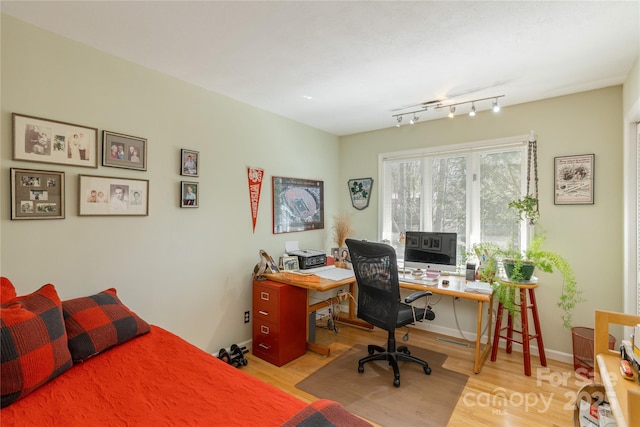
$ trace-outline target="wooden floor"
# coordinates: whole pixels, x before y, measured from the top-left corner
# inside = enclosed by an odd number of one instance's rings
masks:
[[[467,374],[469,379],[448,426],[572,426],[576,395],[582,386],[591,382],[574,373],[572,365],[547,359],[547,367],[540,366],[538,356],[532,357],[532,376],[524,376],[522,353],[515,351],[508,355],[503,348],[499,350],[497,361],[492,363],[489,356],[479,374],[473,374],[474,343],[419,330],[412,328],[408,344],[429,349],[449,355],[443,368]],[[386,344],[386,332],[377,329],[370,331],[340,324],[338,334],[323,328],[316,328],[316,342],[331,346],[331,355],[326,357],[310,352],[280,368],[249,354],[245,355],[249,361],[248,365],[240,368],[245,372],[257,377],[307,402],[318,399],[296,388],[295,384],[343,353],[354,344]],[[434,399],[438,399],[438,391],[425,388],[425,393],[432,393]],[[398,343],[406,330],[399,330],[397,334]],[[468,345],[468,347],[448,342],[452,340]],[[356,365],[353,374],[358,375]],[[388,381],[392,383],[392,372]]]

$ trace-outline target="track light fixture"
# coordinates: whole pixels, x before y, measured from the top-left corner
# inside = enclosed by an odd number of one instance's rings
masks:
[[[493,102],[493,106],[492,108],[494,113],[496,113],[500,111],[500,106],[498,104],[498,98],[495,98]]]
[[[396,127],[400,127],[402,121],[402,117],[406,115],[413,115],[413,116],[408,123],[413,124],[419,120],[419,116],[417,114],[426,112],[428,107],[432,107],[436,110],[445,109],[445,108],[449,110],[448,117],[451,118],[455,117],[456,107],[462,105],[471,104],[469,115],[473,117],[476,113],[476,103],[484,101],[492,100],[492,109],[494,113],[498,113],[500,111],[500,107],[498,103],[499,98],[506,96],[504,95],[499,95],[490,97],[471,100],[458,102],[445,103],[445,101],[433,101],[421,104],[422,108],[418,110],[405,112],[392,115],[397,121]]]

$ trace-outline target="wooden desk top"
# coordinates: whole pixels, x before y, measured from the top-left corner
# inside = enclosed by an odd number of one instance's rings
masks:
[[[485,302],[489,302],[491,299],[491,295],[481,293],[465,291],[466,279],[461,276],[439,276],[437,285],[424,285],[407,282],[403,282],[400,278],[400,287],[404,289],[419,291],[430,291],[434,294],[438,294]],[[449,285],[447,286],[443,285],[442,280],[449,280]]]
[[[445,295],[478,301],[489,302],[491,299],[491,295],[481,293],[465,291],[466,281],[464,277],[458,276],[440,276],[438,279],[438,284],[430,286],[406,282],[403,282],[400,278],[400,288],[415,291],[421,291],[425,290],[430,291],[434,294],[438,294]],[[315,282],[299,281],[285,277],[283,273],[268,273],[264,275],[267,279],[320,292],[326,291],[355,283],[355,277],[337,281],[321,278],[319,282]],[[449,286],[443,285],[442,280],[449,280]]]
[[[270,273],[263,276],[274,281],[308,289],[321,292],[348,285],[355,283],[356,279],[353,277],[338,281],[322,278],[317,282],[298,281],[285,277],[283,273]]]

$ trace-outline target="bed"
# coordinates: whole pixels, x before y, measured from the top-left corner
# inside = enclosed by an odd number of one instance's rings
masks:
[[[221,425],[230,426],[371,426],[335,402],[321,400],[308,404],[195,347],[177,336],[157,326],[147,324],[119,300],[113,288],[95,295],[60,302],[53,285],[45,285],[33,294],[17,297],[3,279],[2,294],[2,406],[0,417],[3,426],[33,425],[64,426],[94,425],[161,426]]]

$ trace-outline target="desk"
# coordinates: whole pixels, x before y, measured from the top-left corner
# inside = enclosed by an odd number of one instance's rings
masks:
[[[620,353],[614,350],[609,350],[608,344],[610,324],[632,326],[640,324],[640,316],[601,310],[596,310],[595,319],[594,351],[596,360],[595,371],[601,378],[605,388],[606,395],[618,427],[636,426],[640,425],[640,386],[637,380],[627,380],[622,378],[619,371],[620,363]]]
[[[337,281],[321,278],[319,282],[312,282],[292,279],[288,278],[282,273],[275,273],[271,274],[263,274],[267,279],[277,282],[307,289],[307,337],[309,337],[309,314],[315,313],[318,310],[328,306],[325,301],[314,304],[310,304],[310,291],[323,292],[342,287],[349,286],[349,293],[355,297],[356,293],[355,291],[356,281],[355,277]],[[373,330],[373,326],[368,323],[361,320],[357,319],[356,314],[355,303],[353,299],[349,298],[349,309],[347,313],[340,313],[340,321],[345,323],[367,328]],[[307,340],[307,348],[311,351],[327,356],[330,354],[330,348]],[[336,299],[336,303],[340,302]]]
[[[443,295],[477,301],[478,305],[478,312],[474,366],[474,373],[479,373],[482,366],[491,348],[492,308],[492,295],[464,291],[466,281],[463,277],[455,276],[443,276],[438,279],[438,285],[428,286],[400,281],[401,289],[416,291],[430,291],[434,294]],[[322,302],[311,305],[309,303],[309,291],[323,292],[348,285],[351,295],[356,296],[355,288],[356,284],[355,278],[337,281],[321,278],[319,282],[312,282],[300,281],[287,278],[281,273],[263,275],[268,279],[276,282],[283,283],[307,289],[307,314],[313,313],[322,308],[326,307],[326,303]],[[344,317],[341,312],[340,322],[342,322],[372,329],[372,325],[356,318],[355,302],[349,298],[349,310]],[[483,350],[481,342],[482,336],[483,303],[488,303],[487,342]],[[330,355],[330,348],[307,341],[307,348],[319,354]],[[449,286],[442,286],[442,280],[449,280]],[[309,323],[307,315],[307,336],[309,336]]]
[[[400,288],[415,291],[430,291],[435,295],[445,295],[458,298],[477,301],[477,323],[475,353],[474,366],[474,373],[479,373],[483,364],[487,357],[491,349],[492,311],[492,295],[465,291],[466,281],[464,277],[456,276],[441,276],[438,280],[438,285],[428,286],[400,281]],[[482,337],[483,303],[487,303],[487,314],[488,318],[487,325],[487,341],[483,350],[481,341]],[[443,286],[442,280],[449,280],[449,286]]]

